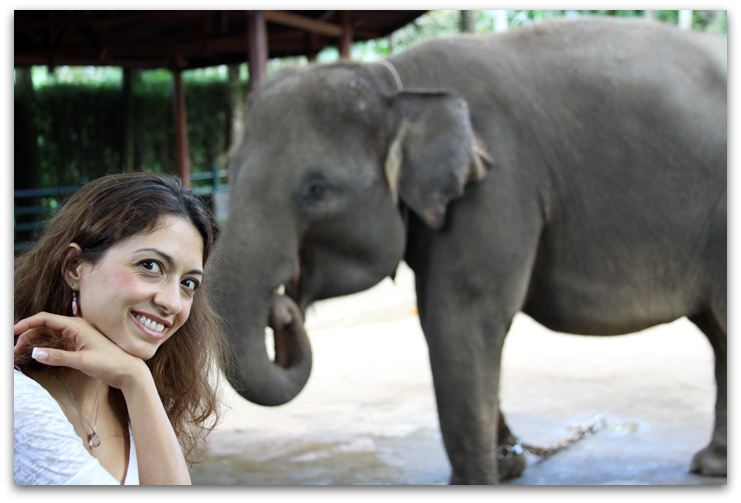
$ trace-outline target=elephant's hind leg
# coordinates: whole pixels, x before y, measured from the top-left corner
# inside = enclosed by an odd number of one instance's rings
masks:
[[[710,444],[694,456],[691,466],[691,472],[713,476],[727,476],[727,335],[725,327],[725,320],[719,320],[712,312],[688,318],[694,323],[706,334],[713,348],[715,355],[715,373],[717,388],[717,397],[715,411],[715,426]]]

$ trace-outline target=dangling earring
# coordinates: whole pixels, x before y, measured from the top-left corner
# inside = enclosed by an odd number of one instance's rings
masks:
[[[71,308],[73,316],[76,317],[78,316],[78,307],[77,296],[75,291],[73,291]]]

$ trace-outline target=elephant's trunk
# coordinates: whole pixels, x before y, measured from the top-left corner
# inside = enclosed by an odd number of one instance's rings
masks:
[[[260,268],[244,271],[244,260],[220,246],[215,257],[214,286],[217,309],[225,322],[233,361],[226,369],[226,375],[237,392],[249,401],[266,406],[275,406],[284,404],[296,397],[304,387],[310,375],[312,363],[311,347],[303,324],[302,311],[290,297],[273,293],[267,285],[268,279],[260,279],[261,273]],[[275,346],[275,356],[272,360],[267,350],[265,330],[269,326],[273,331]]]

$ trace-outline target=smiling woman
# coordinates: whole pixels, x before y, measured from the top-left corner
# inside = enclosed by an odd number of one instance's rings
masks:
[[[19,484],[190,484],[188,469],[217,419],[217,394],[209,375],[214,366],[223,364],[223,332],[210,305],[203,271],[213,245],[212,218],[202,203],[175,178],[151,174],[109,175],[86,185],[68,201],[46,228],[37,245],[15,261],[14,483]]]
[[[68,252],[69,268],[65,270],[65,279],[72,289],[79,292],[80,311],[84,319],[124,350],[144,360],[150,359],[158,348],[188,320],[197,287],[203,276],[203,244],[195,227],[181,216],[165,215],[159,217],[155,231],[129,237],[112,246],[101,260],[93,264],[76,258],[83,252],[76,243],[69,244]]]

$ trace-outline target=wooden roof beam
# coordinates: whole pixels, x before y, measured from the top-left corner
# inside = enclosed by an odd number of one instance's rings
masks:
[[[303,30],[309,32],[339,38],[342,34],[342,29],[340,25],[332,23],[326,21],[322,21],[285,11],[265,10],[264,15],[266,21]]]

